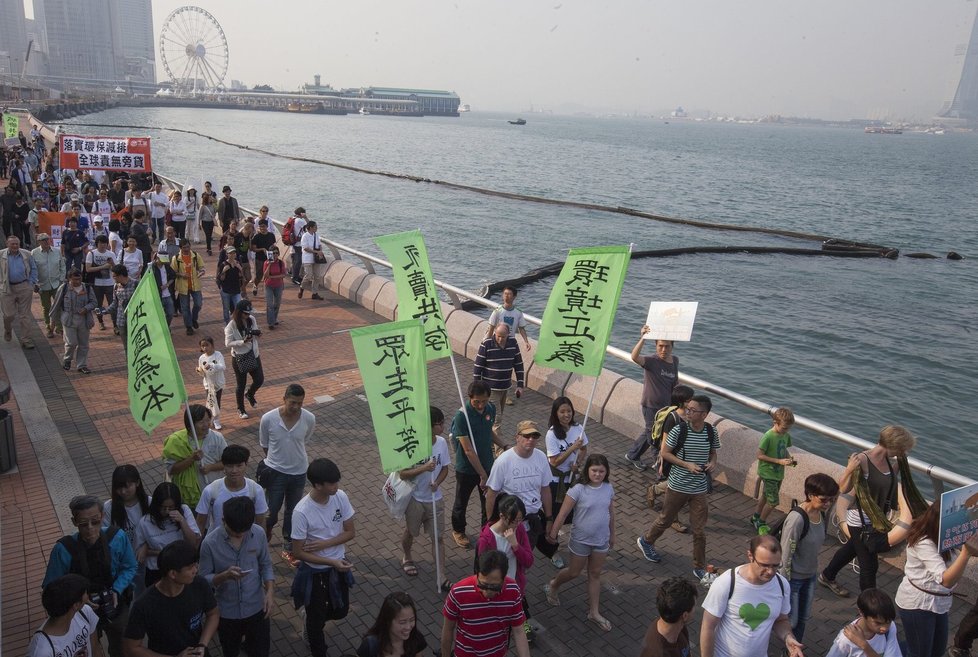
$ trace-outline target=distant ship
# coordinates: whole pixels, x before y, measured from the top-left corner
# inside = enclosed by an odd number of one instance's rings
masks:
[[[460,113],[466,112],[470,112],[472,110],[471,109],[469,104],[463,104],[459,106],[458,111]]]
[[[524,125],[526,124],[526,120],[522,118],[518,118],[515,120],[509,120],[508,123],[514,125]]]

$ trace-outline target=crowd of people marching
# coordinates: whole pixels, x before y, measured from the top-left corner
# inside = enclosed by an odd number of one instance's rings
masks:
[[[202,657],[215,634],[225,657],[269,655],[276,579],[269,546],[281,515],[282,560],[292,568],[291,599],[302,612],[304,638],[313,657],[327,655],[325,622],[347,616],[355,569],[344,548],[356,536],[354,501],[340,487],[340,468],[328,458],[309,459],[305,448],[317,425],[300,384],[286,386],[280,406],[262,415],[258,430],[261,459],[221,435],[226,359],[213,337],[201,335],[198,365],[207,403],[189,405],[184,428],[166,437],[162,450],[168,480],[148,492],[135,465],[120,465],[113,473],[109,500],[81,494],[69,503],[76,532],[59,540],[51,550],[41,598],[49,620],[33,635],[28,654],[37,657],[100,654],[98,636],[105,635],[111,657],[162,655]],[[914,484],[907,461],[916,439],[902,426],[883,427],[876,447],[852,456],[839,480],[819,472],[804,479],[804,501],[773,522],[787,468],[793,467],[790,408],[777,408],[756,452],[763,493],[745,526],[747,563],[719,574],[707,559],[710,498],[721,440],[709,421],[711,399],[678,382],[679,360],[670,341],[656,340],[654,355],[644,355],[645,326],[631,356],[643,372],[642,431],[624,457],[623,466],[653,471],[646,501],[659,514],[636,540],[637,554],[655,565],[665,558],[655,545],[669,529],[692,536],[690,577],[672,577],[658,584],[657,613],[635,654],[652,657],[696,654],[687,630],[703,587],[698,652],[706,657],[766,655],[772,636],[790,657],[814,654],[803,645],[819,586],[842,598],[852,595],[835,578],[851,561],[858,565],[859,587],[853,621],[841,629],[828,655],[941,657],[947,648],[952,595],[978,545],[971,540],[958,550],[939,549],[939,504],[927,504]],[[431,538],[431,564],[444,597],[439,640],[429,647],[410,594],[395,591],[379,602],[378,616],[355,652],[362,657],[437,654],[460,657],[502,655],[511,648],[525,657],[533,641],[530,598],[558,607],[561,590],[585,573],[589,625],[602,634],[614,629],[600,606],[601,577],[607,554],[616,545],[615,490],[608,456],[593,451],[570,398],[554,399],[547,424],[519,420],[514,437],[501,433],[502,416],[526,386],[518,334],[531,349],[515,288],[506,288],[476,357],[466,403],[448,420],[439,408],[430,408],[431,456],[398,474],[410,485],[403,494],[400,568],[407,579],[420,574],[413,543],[424,532]],[[17,149],[2,150],[0,175],[9,177],[0,205],[6,248],[0,251],[0,294],[6,342],[16,333],[24,349],[31,349],[32,297],[39,295],[46,337],[64,336],[63,369],[88,375],[91,330],[113,331],[127,348],[126,307],[140,279],[152,275],[168,324],[179,315],[188,336],[196,333],[206,288],[214,284],[220,297],[239,417],[246,420],[264,380],[254,303],[262,292],[267,330],[277,329],[286,277],[318,302],[326,260],[316,227],[300,206],[278,231],[263,206],[257,219],[242,213],[230,187],[165,191],[156,177],[62,170],[36,127]],[[897,591],[877,589],[879,556],[905,543],[907,563]],[[840,494],[851,500],[841,528],[847,538],[827,565],[817,562]],[[473,574],[453,582],[445,568],[442,534],[448,533],[459,549],[474,549]],[[958,628],[948,655],[967,656],[978,630],[978,605]],[[539,554],[557,570],[541,592],[527,592],[527,571],[539,567]],[[40,226],[40,212],[63,212],[59,246]],[[446,525],[443,483],[455,475],[449,529]],[[467,533],[467,515],[474,496],[481,521],[473,534]],[[209,279],[199,247],[209,256],[218,251],[216,270]],[[279,242],[292,250],[290,267],[281,256]],[[250,464],[257,465],[255,480],[245,476]]]

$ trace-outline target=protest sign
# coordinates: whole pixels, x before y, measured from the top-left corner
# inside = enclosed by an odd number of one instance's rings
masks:
[[[398,299],[397,319],[425,319],[424,332],[427,361],[450,356],[451,351],[441,307],[430,266],[424,241],[419,230],[378,237],[374,240],[391,262]]]
[[[64,169],[75,169],[148,172],[152,170],[151,159],[151,145],[149,137],[93,137],[62,134],[60,138],[60,166]]]
[[[19,120],[18,116],[8,113],[3,115],[3,121],[4,135],[5,139],[11,139],[15,140],[12,146],[21,146],[18,138],[19,128]]]
[[[384,473],[407,468],[430,456],[432,445],[424,330],[420,320],[413,319],[352,329],[350,334],[369,406]]]
[[[644,335],[644,339],[649,340],[690,341],[699,302],[651,302],[645,325],[650,326],[650,331]]]
[[[601,371],[630,258],[630,247],[625,246],[571,249],[551,293],[544,314],[534,362],[548,367],[597,377]]]
[[[941,494],[940,507],[939,533],[940,543],[939,550],[943,551],[961,547],[967,541],[978,533],[978,482]]]
[[[126,308],[128,384],[130,409],[137,424],[148,434],[163,421],[181,410],[181,404],[187,400],[186,390],[174,349],[154,277],[147,274],[139,283]]]
[[[67,216],[67,213],[59,212],[38,212],[38,224],[37,233],[48,233],[51,238],[53,247],[60,249],[61,238]]]

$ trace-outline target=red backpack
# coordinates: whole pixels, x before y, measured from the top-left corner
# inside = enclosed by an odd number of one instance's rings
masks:
[[[291,246],[295,244],[295,232],[294,228],[295,218],[294,216],[290,216],[287,221],[282,232],[282,242],[286,245]]]

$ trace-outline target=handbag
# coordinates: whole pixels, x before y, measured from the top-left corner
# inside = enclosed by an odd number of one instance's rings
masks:
[[[415,486],[413,482],[402,479],[396,470],[389,475],[382,489],[382,497],[387,506],[392,517],[397,520],[403,520]]]
[[[326,264],[327,260],[326,256],[320,252],[314,253],[314,264]]]
[[[240,354],[235,354],[233,358],[239,372],[248,373],[255,371],[258,367],[258,360],[254,353],[253,349]]]

